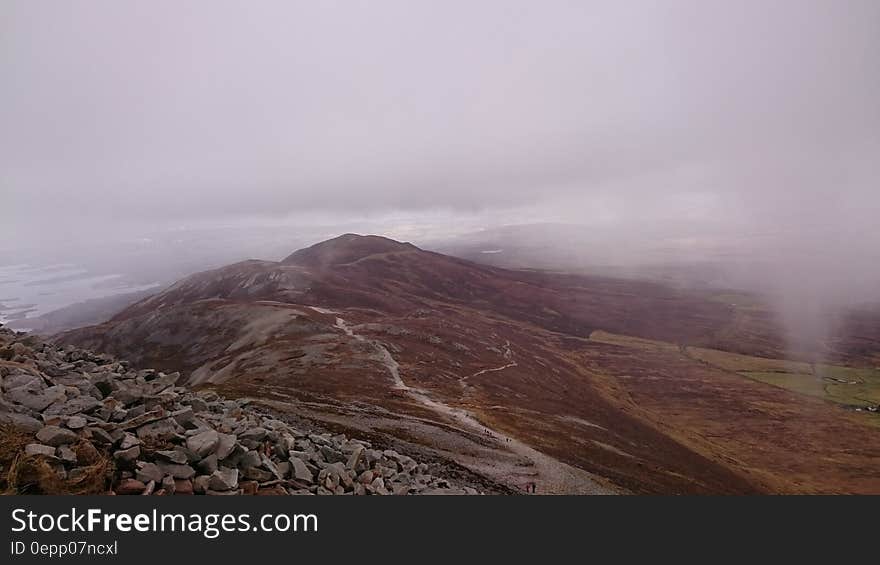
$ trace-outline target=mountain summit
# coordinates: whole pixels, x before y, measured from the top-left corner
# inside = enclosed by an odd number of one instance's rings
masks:
[[[400,252],[421,251],[417,247],[409,243],[399,242],[385,237],[373,235],[361,235],[348,233],[295,252],[283,260],[283,264],[317,267],[323,267],[351,263],[372,255]]]

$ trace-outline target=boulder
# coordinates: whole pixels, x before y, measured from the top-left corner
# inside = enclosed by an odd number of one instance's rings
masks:
[[[365,450],[364,446],[358,445],[354,447],[354,448],[347,462],[346,467],[350,470],[355,470]]]
[[[146,482],[152,481],[161,482],[165,475],[165,473],[154,463],[139,461],[136,465],[136,471],[135,475],[137,479]]]
[[[178,450],[159,450],[154,453],[155,458],[160,461],[182,465],[188,463],[188,458],[185,452]]]
[[[33,443],[25,445],[25,454],[29,456],[37,456],[50,457],[54,458],[56,453],[56,448],[48,445]]]
[[[68,429],[75,430],[79,430],[85,428],[87,424],[87,420],[83,417],[78,415],[75,415],[68,418],[65,424]]]
[[[26,407],[37,412],[41,412],[54,403],[59,401],[63,401],[66,397],[64,387],[59,385],[48,388],[44,390],[33,388],[29,385],[23,387],[19,387],[11,390],[6,393],[6,400]]]
[[[169,475],[176,479],[192,479],[196,474],[194,469],[188,465],[183,465],[171,463],[158,463],[157,465],[164,475]]]
[[[209,475],[199,475],[193,479],[193,492],[196,494],[205,494],[208,488],[211,478]]]
[[[273,474],[266,470],[258,467],[248,467],[242,471],[243,478],[259,482],[266,482],[276,478]]]
[[[236,446],[237,436],[230,434],[219,434],[218,444],[216,450],[217,459],[224,459],[231,454]]]
[[[203,458],[217,451],[220,440],[220,434],[215,430],[209,430],[190,437],[186,440],[186,447],[200,458]]]
[[[57,447],[61,445],[65,445],[74,443],[78,440],[78,436],[75,432],[52,425],[43,427],[36,435],[36,438],[42,443],[50,446]]]
[[[203,473],[209,475],[218,469],[218,459],[216,454],[212,454],[207,457],[196,463],[196,467]]]
[[[38,420],[28,415],[10,412],[5,413],[0,413],[0,424],[7,424],[28,433],[34,433],[40,430],[44,425]]]
[[[98,427],[87,427],[86,432],[87,436],[95,442],[101,445],[107,445],[115,443],[115,439],[110,433],[103,429]]]
[[[56,456],[64,463],[72,465],[77,463],[77,457],[76,452],[67,445],[62,445],[64,446],[59,446],[56,450]]]
[[[122,450],[126,450],[136,446],[140,446],[142,442],[134,435],[130,433],[125,432],[123,436],[119,441],[118,447]]]
[[[239,468],[253,467],[257,467],[261,465],[262,461],[260,454],[256,451],[246,451],[241,458],[238,464]]]
[[[83,413],[88,413],[101,406],[100,401],[93,397],[88,395],[81,395],[59,404],[55,404],[44,412],[53,415],[73,415]]]
[[[320,447],[320,451],[322,455],[327,463],[333,463],[340,462],[345,463],[347,459],[344,454],[340,451],[329,446],[325,445]]]
[[[178,429],[175,422],[169,418],[165,418],[160,420],[154,421],[138,427],[136,431],[138,438],[151,441],[162,441],[167,440],[177,435]]]
[[[139,445],[135,445],[127,449],[119,450],[113,453],[113,457],[117,462],[124,463],[130,463],[136,460],[140,456],[141,450]]]
[[[284,478],[277,466],[269,457],[265,455],[261,455],[261,463],[263,468],[267,470],[271,473],[273,477],[280,480]]]
[[[5,377],[2,382],[2,390],[7,391],[22,387],[29,387],[35,390],[38,390],[45,387],[42,379],[36,375],[24,373],[17,373]]]
[[[135,429],[145,425],[146,424],[171,417],[161,408],[157,408],[134,417],[119,424],[119,429],[126,430]]]
[[[243,442],[250,441],[259,443],[265,439],[268,433],[266,429],[262,427],[255,427],[247,430],[240,434],[239,435],[239,440]]]
[[[224,468],[219,469],[212,474],[208,485],[210,490],[222,492],[232,490],[238,488],[238,479],[239,473],[238,469]]]

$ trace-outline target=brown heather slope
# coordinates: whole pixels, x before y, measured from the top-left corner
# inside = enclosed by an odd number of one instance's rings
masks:
[[[784,341],[767,309],[735,307],[705,291],[688,292],[652,283],[493,268],[430,252],[384,238],[348,235],[296,252],[282,262],[248,261],[190,277],[123,311],[108,323],[64,334],[60,340],[126,357],[135,362],[189,372],[192,383],[220,388],[224,393],[258,398],[276,408],[304,411],[335,426],[404,439],[515,487],[534,480],[544,492],[731,493],[766,492],[878,492],[880,440],[866,413],[858,417],[838,406],[777,389],[689,358],[676,344],[656,350],[589,340],[595,330],[769,357],[781,357]],[[842,335],[835,343],[835,354],[853,364],[868,359],[880,330],[876,317],[859,320],[857,339]]]

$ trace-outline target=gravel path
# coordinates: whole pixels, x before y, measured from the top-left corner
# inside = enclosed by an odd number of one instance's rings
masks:
[[[550,494],[614,494],[612,490],[599,484],[591,474],[549,456],[513,437],[488,427],[466,410],[448,405],[429,396],[425,390],[411,387],[405,383],[400,374],[400,365],[384,345],[355,332],[352,326],[341,317],[337,317],[335,325],[347,335],[357,340],[373,345],[392,378],[394,389],[406,392],[412,399],[449,420],[462,430],[482,435],[496,443],[498,447],[517,456],[512,459],[493,461],[489,464],[478,464],[475,470],[486,474],[503,483],[522,488],[528,483],[536,483],[537,493]],[[504,366],[481,371],[473,375],[502,370],[516,365],[508,347],[504,356],[511,361]],[[465,465],[473,467],[475,462],[461,461]]]

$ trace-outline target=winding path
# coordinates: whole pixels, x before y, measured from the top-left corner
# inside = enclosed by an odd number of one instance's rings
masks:
[[[400,365],[384,345],[355,332],[351,325],[337,315],[334,325],[353,339],[370,344],[375,348],[393,380],[395,390],[402,390],[417,402],[439,414],[456,422],[463,429],[493,439],[500,447],[529,462],[528,471],[523,471],[523,465],[501,462],[482,471],[496,475],[509,484],[520,487],[529,482],[535,483],[539,493],[566,494],[613,494],[613,491],[597,483],[594,477],[585,471],[562,462],[543,453],[515,438],[486,426],[469,412],[461,408],[453,407],[430,397],[425,390],[408,386],[400,376]],[[470,376],[506,369],[518,364],[513,360],[508,341],[504,356],[511,361],[503,366],[484,370]],[[321,313],[338,314],[328,310],[312,308]]]

